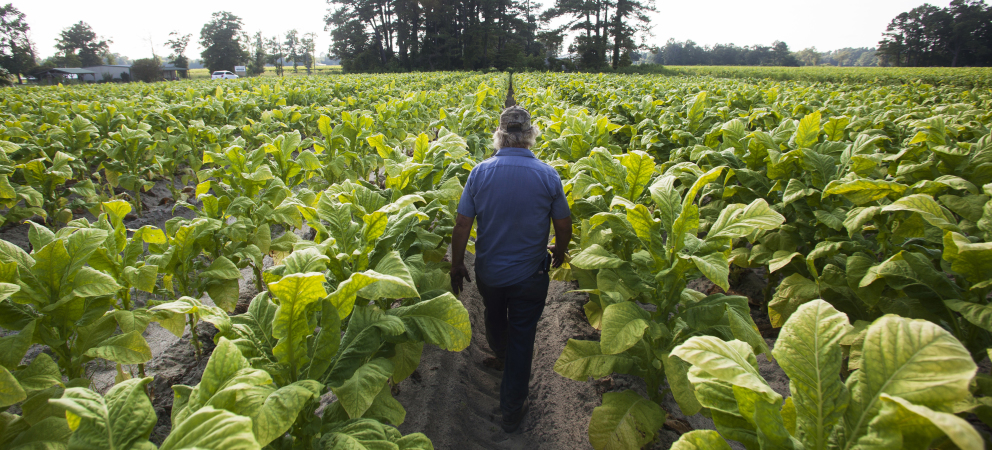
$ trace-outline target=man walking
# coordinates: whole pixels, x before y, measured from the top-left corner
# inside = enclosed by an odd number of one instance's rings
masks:
[[[452,241],[451,285],[456,295],[462,290],[463,278],[472,281],[464,264],[464,253],[474,220],[478,219],[475,269],[476,283],[485,305],[485,323],[487,340],[503,370],[500,394],[503,430],[511,433],[518,428],[528,408],[527,401],[536,327],[544,308],[549,284],[550,266],[558,267],[563,263],[572,232],[570,213],[559,176],[555,170],[535,157],[531,150],[540,131],[530,123],[530,114],[522,107],[512,106],[503,110],[498,128],[493,137],[497,155],[477,165],[469,175],[459,205]],[[548,248],[549,222],[554,225],[555,245]]]

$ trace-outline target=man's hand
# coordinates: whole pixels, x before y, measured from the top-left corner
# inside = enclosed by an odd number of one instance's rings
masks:
[[[548,250],[552,251],[552,267],[559,268],[565,261],[566,254],[567,250],[566,246],[551,245],[553,246],[548,246]]]
[[[469,271],[464,264],[455,265],[453,264],[450,272],[452,292],[457,296],[463,289],[463,279],[467,279],[470,283],[472,281],[469,275]]]
[[[547,247],[552,251],[553,258],[552,263],[554,268],[560,267],[565,261],[565,257],[572,235],[572,224],[571,217],[569,216],[562,219],[552,219],[553,227],[555,231],[555,245]]]
[[[471,280],[469,273],[464,263],[464,255],[474,219],[460,214],[456,215],[456,222],[452,234],[451,252],[452,256],[452,263],[450,272],[452,292],[457,296],[462,291],[463,285],[463,279]]]

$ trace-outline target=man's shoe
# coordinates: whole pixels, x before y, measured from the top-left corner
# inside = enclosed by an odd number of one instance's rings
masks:
[[[504,369],[505,362],[504,360],[494,356],[484,358],[483,363],[484,366],[498,371],[503,371]]]
[[[528,411],[529,407],[529,399],[525,399],[524,403],[519,411],[508,418],[505,414],[502,420],[502,427],[505,432],[511,433],[517,430],[521,424],[523,419]]]

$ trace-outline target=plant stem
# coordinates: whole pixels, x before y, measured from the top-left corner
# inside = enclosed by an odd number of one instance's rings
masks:
[[[195,318],[194,314],[188,314],[189,325],[190,325],[191,342],[194,346],[196,358],[198,361],[202,358],[201,348],[196,329],[197,322]]]

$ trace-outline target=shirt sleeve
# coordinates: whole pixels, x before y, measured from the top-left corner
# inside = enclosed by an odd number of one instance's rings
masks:
[[[566,196],[565,196],[560,178],[558,178],[556,172],[556,175],[552,181],[553,187],[557,192],[552,201],[551,212],[552,219],[558,220],[566,218],[571,215]]]
[[[469,174],[458,205],[457,212],[462,215],[471,218],[476,217],[476,207],[472,193],[474,171]]]

